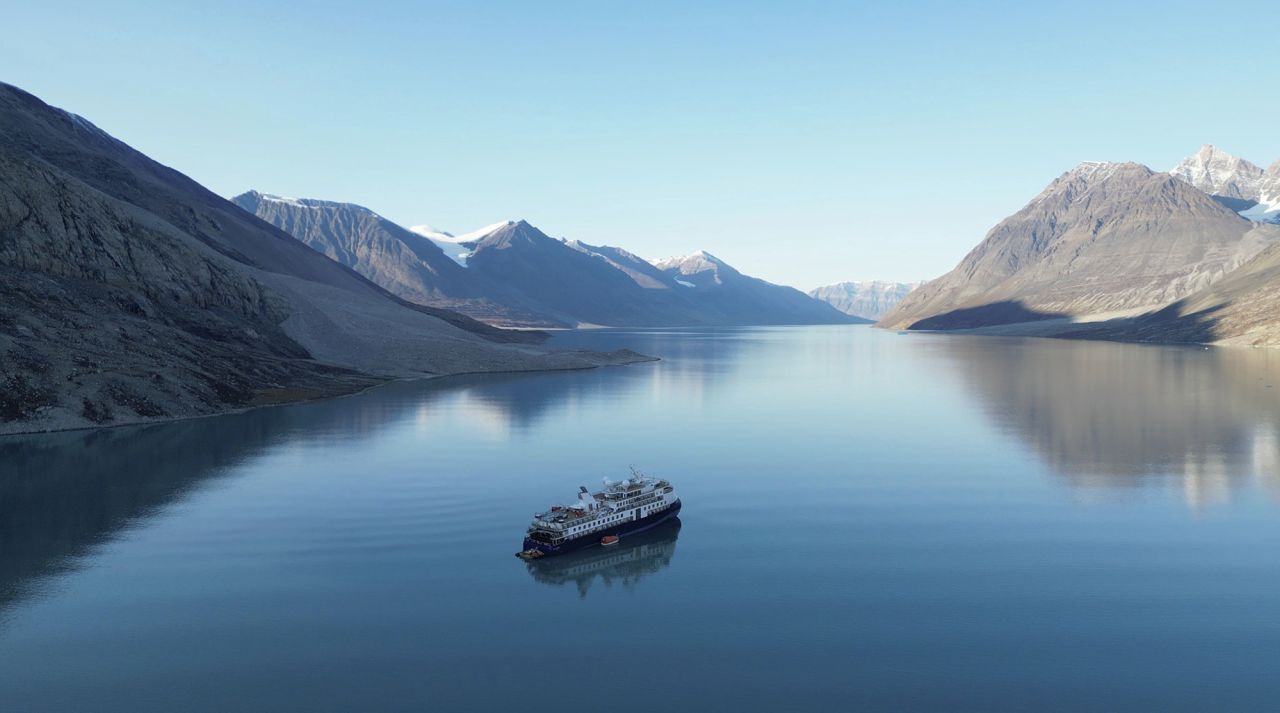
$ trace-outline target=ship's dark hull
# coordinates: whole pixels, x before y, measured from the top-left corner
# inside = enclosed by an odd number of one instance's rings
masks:
[[[620,539],[646,531],[678,515],[681,508],[681,502],[677,500],[664,510],[655,512],[641,519],[620,523],[614,527],[581,536],[554,546],[528,538],[524,538],[522,550],[538,550],[547,555],[561,554],[599,546],[603,537],[610,535],[616,536]]]

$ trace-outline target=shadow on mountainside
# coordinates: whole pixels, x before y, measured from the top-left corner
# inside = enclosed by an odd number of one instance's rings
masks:
[[[1180,300],[1159,310],[1133,318],[1112,320],[1062,332],[1053,336],[1070,339],[1088,339],[1133,342],[1180,344],[1206,344],[1215,342],[1222,338],[1219,329],[1220,319],[1217,315],[1227,306],[1224,302],[1192,313],[1182,313],[1188,300]]]
[[[1192,312],[1187,312],[1188,300],[1181,300],[1156,311],[1136,316],[1119,317],[1096,322],[1077,323],[1069,321],[1069,315],[1035,310],[1018,301],[1004,301],[976,307],[959,309],[920,320],[912,324],[908,329],[945,331],[976,330],[980,333],[1128,342],[1174,344],[1205,344],[1217,342],[1225,337],[1220,313],[1228,306],[1226,302]],[[1051,320],[1063,320],[1059,325]]]
[[[1221,195],[1210,195],[1211,199],[1226,207],[1233,212],[1238,213],[1253,207],[1258,204],[1258,201],[1249,199],[1237,198]]]
[[[975,307],[963,308],[925,318],[911,324],[907,329],[914,330],[953,330],[968,329],[1064,318],[1065,314],[1033,310],[1020,301],[1010,300]]]

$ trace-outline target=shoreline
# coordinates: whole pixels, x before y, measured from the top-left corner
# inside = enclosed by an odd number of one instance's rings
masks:
[[[512,375],[585,371],[603,368],[622,367],[661,361],[658,357],[631,352],[632,357],[618,361],[578,366],[565,366],[529,369],[468,371],[408,377],[369,377],[382,380],[351,391],[341,391],[305,398],[247,405],[213,413],[159,418],[141,418],[108,424],[46,428],[0,432],[0,445],[8,438],[24,436],[28,437],[82,431],[98,431],[138,426],[159,425],[179,422],[238,415],[258,410],[291,406],[356,397],[391,384],[434,381],[455,377],[487,375]]]
[[[1145,339],[1132,337],[1136,317],[1123,317],[1104,321],[1073,321],[1047,320],[955,329],[918,329],[885,327],[873,325],[876,329],[903,334],[963,335],[989,337],[1012,337],[1102,342],[1139,345],[1247,349],[1280,349],[1280,343],[1253,344],[1231,338],[1214,341],[1204,341],[1169,339]]]

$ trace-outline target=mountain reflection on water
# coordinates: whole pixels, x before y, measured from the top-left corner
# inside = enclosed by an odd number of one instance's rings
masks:
[[[675,548],[681,527],[680,518],[674,518],[647,531],[622,539],[616,546],[591,548],[583,551],[529,561],[527,567],[530,575],[539,583],[551,586],[575,585],[581,597],[585,598],[592,585],[598,579],[605,588],[618,585],[627,590],[633,590],[641,580],[668,567],[675,553]]]
[[[0,437],[0,612],[39,588],[44,578],[76,570],[78,560],[125,529],[137,525],[221,478],[234,476],[257,460],[293,447],[324,443],[337,434],[347,443],[371,439],[402,423],[427,420],[439,409],[463,414],[477,430],[490,429],[500,438],[534,427],[549,410],[589,393],[597,395],[625,386],[638,370],[613,369],[587,372],[457,377],[438,381],[390,384],[354,397],[250,411],[242,414],[150,425]]]
[[[1233,489],[1258,484],[1280,490],[1280,354],[1264,349],[1177,347],[1034,339],[959,338],[938,341],[939,350],[998,427],[1027,443],[1056,472],[1077,488],[1123,490],[1176,481],[1190,506],[1225,501]]]
[[[1041,710],[1048,700],[1062,710],[1270,710],[1280,691],[1268,665],[1280,655],[1280,622],[1273,614],[1280,569],[1266,543],[1279,539],[1276,354],[1259,350],[1195,349],[887,332],[857,327],[571,332],[551,340],[568,347],[634,348],[663,360],[616,369],[397,383],[353,397],[183,423],[0,439],[0,700],[5,711],[514,710],[528,705],[531,684],[625,711],[652,710],[653,696],[618,696],[614,678],[581,674],[608,667],[621,641],[632,660],[663,662],[663,694],[690,710]],[[683,520],[609,548],[524,563],[512,557],[532,511],[632,464],[679,484]],[[1183,507],[1184,496],[1194,504],[1229,499],[1204,513]]]

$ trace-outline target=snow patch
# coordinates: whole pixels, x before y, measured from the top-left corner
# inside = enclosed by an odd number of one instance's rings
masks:
[[[410,231],[429,239],[459,244],[477,241],[485,237],[499,229],[514,224],[510,220],[492,224],[460,235],[437,230],[426,224],[409,227]]]
[[[510,220],[492,224],[470,232],[456,236],[447,232],[437,230],[426,224],[409,227],[410,231],[430,241],[442,250],[448,257],[461,266],[466,267],[469,259],[474,253],[473,244],[501,228],[511,225],[515,221]]]
[[[1262,194],[1257,204],[1239,213],[1242,217],[1255,222],[1280,223],[1280,185],[1272,192]]]
[[[477,241],[484,238],[502,228],[513,224],[516,222],[511,220],[507,220],[501,222],[492,224],[471,232],[460,235],[452,239],[457,242],[470,242]]]
[[[723,261],[703,249],[690,255],[664,258],[652,261],[652,264],[660,269],[669,269],[675,267],[685,267],[687,273],[690,269],[705,268],[713,266],[726,266]]]
[[[454,237],[451,233],[436,230],[431,225],[421,224],[423,225],[411,226],[408,230],[429,239],[450,240]]]
[[[468,259],[473,255],[473,250],[464,247],[455,243],[447,241],[430,240],[445,253],[444,254],[456,263],[463,267],[467,267]]]
[[[269,202],[283,203],[300,207],[308,207],[300,199],[292,197],[268,194],[260,194],[261,200]]]
[[[1121,164],[1116,162],[1096,161],[1083,161],[1073,169],[1069,174],[1094,180],[1099,180],[1108,178],[1114,174]]]

